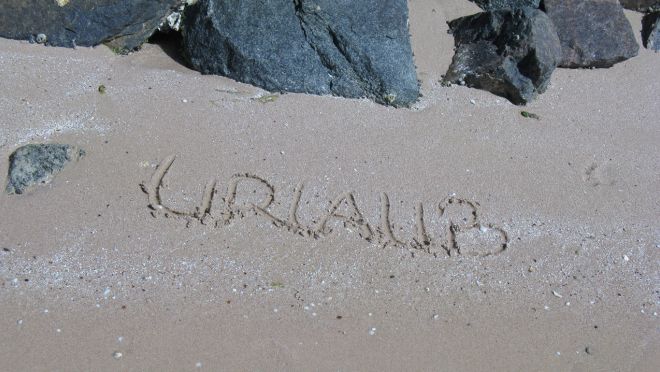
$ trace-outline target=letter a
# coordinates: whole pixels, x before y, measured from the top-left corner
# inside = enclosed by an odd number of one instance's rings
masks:
[[[327,225],[330,219],[334,218],[343,221],[344,223],[353,225],[359,228],[361,237],[368,241],[372,239],[373,234],[369,225],[364,219],[362,214],[358,208],[353,195],[351,192],[346,192],[338,197],[332,204],[328,212],[321,220],[316,230],[316,232],[322,235],[328,233],[327,229]],[[347,216],[337,214],[338,209],[345,200],[352,212],[351,215]]]

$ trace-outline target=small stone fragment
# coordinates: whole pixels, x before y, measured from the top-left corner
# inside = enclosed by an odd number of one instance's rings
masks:
[[[536,9],[526,8],[517,10],[501,10],[481,13],[456,19],[448,23],[454,38],[456,52],[444,80],[485,90],[508,99],[515,104],[524,104],[534,99],[536,95],[545,91],[552,73],[561,59],[561,46],[554,25],[544,12]]]
[[[660,51],[660,11],[655,12],[651,13],[645,15],[642,20],[642,38],[644,47],[656,51]]]
[[[533,119],[540,120],[540,116],[536,114],[526,111],[521,111],[521,116],[526,117],[524,118],[529,118]],[[533,269],[530,265],[530,272],[534,270]]]
[[[112,357],[117,360],[121,359],[123,355],[121,352],[117,351],[115,351],[114,353],[113,351]]]
[[[105,85],[102,84],[98,86],[98,91],[100,94],[104,94],[106,93],[106,89]]]
[[[639,47],[636,41],[632,27],[625,15],[621,6],[617,0],[544,0],[544,9],[556,26],[562,48],[562,58],[559,66],[570,68],[584,68],[588,67],[605,68],[628,59],[637,55]]]
[[[41,33],[36,35],[35,41],[39,44],[45,44],[47,41],[47,37],[45,34]]]
[[[8,179],[6,190],[7,194],[21,194],[30,186],[36,184],[45,184],[51,181],[55,174],[59,173],[67,163],[77,160],[84,155],[84,151],[74,146],[63,144],[29,144],[19,148],[12,153],[9,158],[9,164]]]

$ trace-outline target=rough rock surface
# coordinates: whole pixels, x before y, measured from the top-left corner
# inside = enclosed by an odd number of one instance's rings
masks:
[[[448,23],[455,40],[456,51],[448,71],[445,77],[446,81],[486,90],[506,98],[516,104],[524,104],[535,98],[537,94],[545,91],[552,73],[561,59],[561,46],[553,23],[541,10],[526,8],[513,11],[507,10],[484,12],[454,20]]]
[[[656,51],[660,51],[660,12],[653,12],[645,15],[642,21],[642,35],[643,43],[646,48],[651,49]]]
[[[660,11],[660,0],[619,0],[622,6],[627,9],[645,12],[648,11]]]
[[[77,147],[64,144],[31,144],[20,147],[10,155],[9,160],[8,183],[7,181],[6,192],[10,194],[21,194],[31,185],[40,183],[43,184],[50,182],[54,175],[61,171],[68,162],[76,160],[85,153]]]
[[[183,47],[186,57],[194,68],[205,74],[219,74],[272,91],[302,92],[316,94],[331,94],[351,98],[367,97],[379,103],[397,106],[408,106],[419,98],[419,90],[407,25],[408,15],[407,2],[403,0],[294,0],[273,0],[251,1],[229,0],[201,0],[185,9],[183,31]]]
[[[488,11],[495,10],[518,9],[526,7],[538,8],[541,0],[470,0],[482,9]]]
[[[608,67],[637,55],[639,49],[631,25],[623,13],[623,9],[617,0],[544,0],[545,11],[555,24],[561,41],[563,54],[560,67],[576,68],[585,67],[594,67],[601,68]]]
[[[103,43],[110,43],[118,52],[132,50],[140,46],[154,32],[181,0],[73,0],[69,1],[41,0],[3,0],[0,16],[0,37],[23,40],[37,41],[37,35],[45,35],[46,39],[44,43],[48,45],[65,47],[86,46],[93,46]]]

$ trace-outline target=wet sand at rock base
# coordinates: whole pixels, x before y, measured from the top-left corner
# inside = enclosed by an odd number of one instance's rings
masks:
[[[410,2],[412,40],[423,96],[413,109],[392,109],[367,101],[293,94],[276,95],[218,76],[202,76],[173,60],[156,44],[128,56],[117,56],[106,48],[59,49],[0,39],[0,151],[5,159],[20,145],[38,142],[69,143],[85,150],[86,155],[57,174],[52,182],[19,195],[0,194],[0,370],[441,370],[654,371],[660,364],[659,301],[660,129],[659,124],[660,56],[642,48],[638,56],[608,69],[555,71],[548,91],[527,107],[519,107],[486,92],[458,86],[442,87],[438,81],[451,61],[453,42],[444,22],[479,10],[469,2]],[[641,13],[626,12],[639,38]],[[538,119],[521,116],[521,110],[538,115]],[[2,161],[0,173],[7,175],[7,161]],[[166,172],[160,167],[173,158]]]

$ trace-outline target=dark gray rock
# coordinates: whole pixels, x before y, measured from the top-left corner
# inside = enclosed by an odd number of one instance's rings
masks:
[[[654,12],[645,15],[642,20],[642,35],[643,43],[646,48],[658,51],[660,50],[660,12]]]
[[[544,9],[556,26],[562,46],[562,60],[559,67],[577,68],[586,67],[606,68],[635,56],[638,54],[639,47],[635,39],[631,25],[625,16],[621,5],[615,0],[544,0]]]
[[[541,0],[470,0],[482,9],[487,11],[496,10],[518,9],[526,7],[538,8]]]
[[[7,181],[6,192],[10,194],[21,194],[30,186],[34,184],[44,184],[50,182],[54,175],[61,171],[68,162],[76,160],[85,153],[76,147],[64,144],[30,144],[21,147],[16,150],[10,155],[9,160],[8,183]]]
[[[541,10],[526,8],[512,11],[508,10],[484,12],[454,20],[448,23],[455,40],[456,51],[448,71],[444,79],[449,82],[461,84],[485,90],[506,98],[516,104],[525,104],[546,90],[549,80],[561,57],[561,46],[553,23]]]
[[[660,0],[619,0],[620,4],[627,9],[639,11],[641,12],[660,11]]]
[[[201,0],[187,7],[183,19],[183,50],[192,67],[205,74],[219,74],[272,91],[298,92],[317,94],[331,94],[351,98],[367,97],[379,103],[397,106],[408,106],[419,98],[419,90],[407,28],[408,12],[406,0],[271,0],[253,1],[231,0]]]
[[[45,35],[47,45],[66,47],[85,46],[93,46],[108,42],[118,53],[135,49],[147,40],[181,0],[82,0],[60,1],[61,7],[56,0],[3,0],[0,13],[0,37],[15,39],[36,41],[37,35],[41,34]]]

